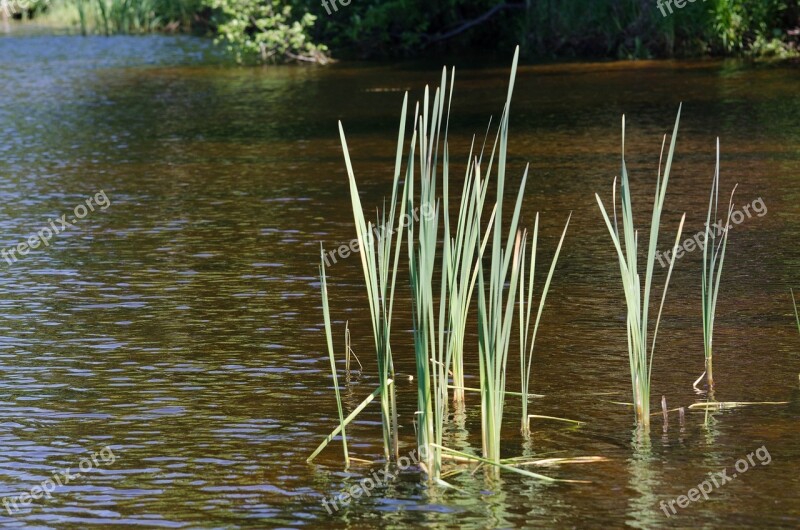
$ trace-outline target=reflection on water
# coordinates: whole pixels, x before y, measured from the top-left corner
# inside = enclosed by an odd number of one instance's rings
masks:
[[[318,241],[331,248],[352,239],[352,216],[335,124],[343,119],[365,205],[378,206],[390,180],[401,91],[438,80],[438,67],[339,64],[330,68],[235,68],[218,64],[207,42],[184,38],[126,38],[7,37],[0,39],[0,248],[7,248],[102,188],[114,204],[9,267],[0,260],[0,418],[0,497],[18,495],[92,451],[112,445],[117,459],[12,515],[0,510],[0,523],[41,528],[105,527],[121,522],[145,527],[394,526],[450,524],[468,527],[795,527],[800,524],[798,414],[798,342],[787,288],[800,278],[797,174],[800,169],[800,72],[792,66],[751,66],[733,62],[599,64],[523,67],[519,74],[511,123],[510,168],[515,176],[531,161],[524,225],[540,210],[543,248],[553,248],[567,214],[575,212],[537,340],[532,390],[545,396],[531,403],[537,413],[587,421],[585,427],[539,424],[529,441],[519,436],[519,403],[509,396],[503,455],[606,456],[608,461],[545,470],[554,477],[592,481],[588,484],[548,484],[503,473],[498,482],[467,472],[449,477],[458,490],[429,489],[411,469],[330,517],[320,502],[381,468],[379,464],[358,464],[344,471],[336,441],[310,466],[304,460],[337,422],[323,334],[317,273]],[[684,429],[674,420],[666,434],[655,423],[648,443],[631,437],[630,385],[619,274],[592,193],[607,190],[619,166],[619,115],[628,114],[628,161],[640,216],[649,204],[661,136],[670,126],[680,100],[686,102],[664,224],[671,233],[685,210],[688,234],[702,227],[714,157],[714,138],[722,137],[722,189],[737,183],[743,202],[762,196],[770,212],[732,231],[718,308],[715,366],[718,400],[791,401],[791,405],[715,411],[707,428],[702,413],[687,411]],[[703,366],[699,301],[700,255],[693,252],[676,265],[654,359],[653,396],[666,395],[669,406],[686,406],[696,399],[691,387]],[[350,375],[343,395],[350,410],[377,386],[359,261],[349,257],[328,269],[338,349],[348,320],[364,371]],[[502,106],[507,68],[475,69],[458,64],[452,125],[452,159],[465,160],[471,139]],[[674,498],[763,444],[774,458],[668,520],[658,502]],[[468,451],[480,449],[479,400],[468,394],[466,410],[453,412],[446,443]],[[378,409],[369,407],[348,430],[351,451],[359,458],[376,461],[381,453]],[[399,374],[414,374],[409,297],[401,288],[393,346]],[[403,452],[413,449],[415,382],[398,376]],[[477,386],[475,354],[468,352],[469,386]],[[512,360],[509,388],[519,385]]]
[[[658,525],[664,516],[660,512],[658,508],[659,500],[657,494],[657,490],[662,480],[654,468],[655,459],[653,456],[649,433],[645,434],[635,430],[632,436],[631,444],[633,452],[628,462],[629,478],[629,487],[634,493],[628,500],[629,507],[626,524],[635,528],[651,528]]]

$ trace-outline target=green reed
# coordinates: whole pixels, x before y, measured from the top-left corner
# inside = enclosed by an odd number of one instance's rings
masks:
[[[613,213],[613,225],[600,196],[596,193],[596,199],[617,253],[627,308],[627,331],[629,360],[636,420],[640,427],[648,428],[650,420],[650,390],[653,356],[657,333],[675,259],[675,255],[685,219],[685,213],[681,219],[672,254],[653,334],[652,344],[648,357],[648,313],[661,217],[675,148],[681,111],[679,107],[672,135],[664,173],[662,178],[660,160],[650,231],[649,244],[646,256],[646,271],[643,296],[641,281],[638,269],[638,233],[634,227],[630,185],[625,160],[625,118],[622,119],[622,178],[621,195],[622,235],[618,228],[616,206],[616,178],[612,189]],[[661,152],[662,159],[666,138],[665,134]]]
[[[443,69],[439,87],[433,92],[426,86],[423,99],[414,108],[413,130],[404,172],[402,168],[408,94],[404,100],[399,131],[391,203],[379,219],[384,225],[397,217],[397,241],[392,240],[392,232],[373,232],[373,226],[365,221],[341,122],[340,132],[350,186],[351,198],[372,319],[379,369],[380,386],[320,444],[310,461],[372,400],[381,396],[385,453],[398,448],[393,361],[389,340],[399,253],[405,226],[407,238],[417,390],[416,433],[421,465],[431,483],[442,484],[443,457],[492,465],[495,470],[504,469],[542,480],[555,480],[517,467],[535,463],[529,459],[500,460],[500,437],[506,388],[507,362],[519,280],[524,278],[526,233],[518,228],[528,170],[523,173],[509,227],[504,229],[501,222],[507,163],[509,113],[520,49],[515,50],[506,102],[488,163],[483,162],[486,141],[478,154],[473,138],[454,224],[450,218],[450,154],[447,136],[455,73]],[[470,322],[469,312],[476,287],[478,291],[478,327],[483,458],[446,448],[443,443],[450,388],[454,388],[453,400],[463,408],[464,386],[464,342]],[[521,300],[528,292],[528,305],[521,307],[520,326],[524,326],[525,348],[530,344],[528,361],[522,360],[526,372],[524,394],[526,401],[533,344],[546,297],[569,223],[568,219],[540,298],[537,316],[531,333],[532,276],[536,265],[531,262],[528,289],[520,288]],[[487,219],[482,219],[490,179],[496,178],[496,204]],[[535,263],[538,214],[532,254]],[[491,239],[491,254],[483,262]],[[402,172],[404,176],[401,193],[399,179]],[[404,206],[396,210],[397,200]]]
[[[441,299],[447,303],[447,310],[449,329],[447,346],[452,374],[453,400],[459,406],[463,406],[465,398],[464,361],[463,355],[469,311],[477,276],[477,260],[481,259],[485,244],[480,246],[481,232],[481,219],[488,187],[481,179],[480,169],[483,153],[483,148],[479,156],[474,156],[474,138],[466,170],[454,238],[452,235],[449,217],[448,151],[445,144],[445,166],[443,184],[444,238],[442,267],[443,284],[447,289],[446,296]]]
[[[525,270],[527,239],[523,231],[521,255],[521,276],[519,284],[519,316],[521,385],[522,405],[522,417],[521,432],[526,435],[530,434],[528,409],[529,391],[533,351],[536,337],[545,302],[550,285],[571,218],[571,214],[566,223],[552,261],[539,302],[538,310],[532,331],[530,330],[531,316],[531,310],[533,305],[534,277],[536,262],[539,217],[537,212],[532,234],[531,247],[531,257],[527,289],[527,304],[526,299]],[[526,361],[526,348],[528,350]]]
[[[521,266],[521,249],[523,234],[518,228],[521,209],[529,167],[525,167],[506,236],[503,231],[503,208],[507,162],[510,108],[516,76],[519,50],[517,48],[512,65],[507,96],[499,129],[499,147],[497,147],[496,201],[493,227],[487,229],[487,236],[491,230],[492,245],[488,269],[488,283],[483,260],[479,261],[478,270],[479,287],[478,314],[479,358],[481,397],[482,442],[484,458],[494,463],[500,463],[500,440],[505,400],[508,352],[510,348],[511,327]],[[494,150],[486,172],[487,177],[491,173]]]
[[[323,311],[326,339],[331,368],[339,416],[344,458],[347,467],[349,467],[350,461],[348,452],[345,428],[345,421],[341,396],[336,367],[332,336],[332,329],[330,315],[327,285],[325,263],[325,257],[324,250],[321,246],[321,263],[319,269]]]
[[[36,13],[35,21],[46,25],[59,26],[70,26],[77,25],[83,35],[92,34],[139,34],[160,31],[172,31],[191,28],[193,15],[201,10],[200,0],[52,0],[46,9]]]
[[[482,160],[471,148],[454,237],[450,224],[449,185],[450,166],[447,127],[453,87],[452,74],[448,99],[446,70],[442,71],[441,86],[436,90],[431,105],[430,92],[426,87],[421,113],[416,123],[418,128],[420,170],[419,199],[421,206],[437,204],[433,216],[422,216],[418,226],[409,219],[409,254],[414,314],[414,330],[418,385],[418,443],[430,477],[438,481],[441,472],[442,436],[447,407],[449,368],[453,368],[454,401],[463,402],[463,349],[470,304],[476,281],[480,280],[479,295],[479,357],[481,368],[481,389],[484,456],[499,463],[499,435],[505,387],[505,372],[516,283],[519,273],[519,245],[517,231],[525,179],[520,189],[505,252],[501,250],[499,235],[508,141],[508,113],[518,59],[518,50],[514,59],[507,102],[492,156],[484,173],[481,168]],[[480,220],[496,151],[498,172],[497,178],[498,198],[483,239]],[[492,269],[489,287],[491,302],[487,304],[482,258],[491,233],[496,237],[492,252]],[[505,311],[499,310],[498,296],[502,299],[512,253],[516,255],[512,272],[513,285],[509,292]],[[441,260],[441,284],[434,286],[441,211],[444,241]],[[408,215],[414,211],[416,196],[412,180],[408,197]],[[439,200],[437,190],[440,156],[443,199]],[[438,304],[434,293],[439,290]],[[449,112],[445,116],[445,101]]]
[[[449,353],[444,347],[444,305],[440,305],[437,341],[436,304],[433,285],[439,227],[440,206],[436,194],[437,170],[440,153],[440,146],[444,144],[443,178],[447,178],[449,169],[447,154],[446,137],[441,138],[447,77],[443,69],[440,87],[436,90],[431,108],[428,86],[425,90],[421,114],[418,103],[415,112],[414,140],[411,145],[409,157],[409,192],[406,198],[406,212],[408,220],[408,248],[414,331],[414,343],[417,379],[417,441],[422,463],[430,480],[439,480],[441,473],[441,450],[433,445],[442,443],[443,424],[447,405]],[[415,221],[416,199],[413,168],[418,139],[420,172],[419,208],[429,214],[419,216],[418,226]],[[446,278],[442,278],[440,303],[443,304]]]
[[[361,203],[342,123],[339,121],[339,129],[350,188],[350,194],[367,294],[377,357],[383,431],[384,455],[387,460],[394,454],[395,459],[399,458],[397,423],[397,401],[394,387],[389,384],[395,377],[391,343],[392,314],[398,265],[404,232],[402,210],[397,208],[405,133],[408,98],[406,94],[400,119],[400,130],[398,134],[392,195],[387,214],[385,203],[375,225],[366,221]],[[400,205],[405,201],[409,175],[406,175]],[[398,223],[395,229],[392,224],[396,218]],[[397,233],[397,240],[394,244],[394,233]],[[394,258],[391,252],[394,247]]]
[[[387,213],[385,204],[375,226],[366,220],[362,207],[343,127],[339,121],[340,136],[349,180],[351,200],[372,324],[374,341],[377,355],[385,456],[387,461],[393,453],[395,459],[399,458],[398,427],[395,389],[389,383],[396,378],[390,341],[392,316],[398,267],[404,229],[402,204],[406,201],[408,183],[412,176],[410,164],[402,190],[402,197],[398,199],[405,133],[408,96],[406,95],[403,102],[398,137],[391,199]],[[399,200],[402,208],[396,208]]]
[[[703,327],[705,370],[709,390],[713,390],[714,386],[713,371],[713,357],[712,342],[717,300],[733,208],[733,196],[736,186],[732,190],[729,202],[727,220],[721,234],[712,235],[711,222],[717,219],[719,192],[720,153],[719,138],[717,138],[716,149],[716,164],[713,178],[706,224],[703,251],[702,291],[703,303]],[[712,251],[709,257],[709,245]],[[721,235],[719,242],[715,239]]]

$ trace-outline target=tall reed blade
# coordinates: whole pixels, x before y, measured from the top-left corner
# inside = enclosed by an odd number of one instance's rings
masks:
[[[321,244],[321,263],[319,268],[320,276],[323,311],[326,339],[338,409],[343,447],[343,451],[346,467],[350,465],[345,428],[345,421],[337,374],[333,344],[326,277],[325,260],[325,253]]]
[[[597,202],[617,253],[627,308],[627,326],[629,360],[635,412],[638,425],[647,429],[650,421],[650,389],[653,355],[662,312],[675,259],[671,260],[653,333],[652,345],[648,357],[648,312],[660,223],[676,142],[681,110],[679,108],[674,127],[663,177],[662,178],[660,161],[646,259],[646,272],[643,295],[640,275],[638,271],[638,233],[634,228],[631,190],[625,160],[625,118],[622,119],[622,170],[621,202],[622,234],[619,230],[616,209],[616,178],[613,187],[613,225],[601,198],[596,194]],[[672,253],[673,257],[678,247],[685,219],[685,213],[681,219]],[[662,147],[662,159],[666,135]]]
[[[733,196],[737,186],[734,186],[730,197],[726,222],[721,234],[715,234],[711,227],[712,218],[716,222],[718,209],[720,159],[719,138],[717,138],[716,147],[716,163],[709,202],[703,249],[702,294],[703,298],[703,327],[705,370],[709,390],[714,390],[712,342],[717,299],[733,208]],[[709,257],[709,245],[712,251]],[[721,236],[719,243],[716,239]]]
[[[530,434],[529,426],[528,405],[532,358],[536,337],[546,298],[559,256],[571,218],[570,214],[563,231],[552,261],[539,302],[538,309],[532,332],[530,331],[531,309],[533,304],[534,276],[536,261],[539,216],[537,212],[532,236],[531,257],[527,290],[527,304],[526,300],[525,274],[526,252],[526,240],[523,235],[521,263],[521,276],[519,284],[519,291],[520,303],[519,307],[520,335],[522,414],[521,432],[525,435]],[[526,350],[528,343],[530,344],[526,361]]]

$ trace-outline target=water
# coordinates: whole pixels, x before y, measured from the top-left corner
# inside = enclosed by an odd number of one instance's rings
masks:
[[[495,527],[792,528],[800,525],[799,339],[788,290],[800,280],[797,174],[800,169],[800,73],[795,65],[750,65],[737,62],[668,62],[522,67],[510,119],[512,184],[531,161],[523,225],[542,212],[541,259],[549,260],[568,213],[573,218],[537,339],[532,387],[539,394],[531,412],[587,421],[582,428],[537,422],[530,443],[518,435],[519,402],[508,397],[503,453],[508,456],[603,456],[604,462],[540,470],[547,475],[591,483],[549,485],[504,472],[499,483],[465,473],[450,480],[463,491],[429,490],[411,468],[330,516],[320,502],[384,468],[376,462],[343,470],[337,441],[310,466],[304,460],[337,422],[322,325],[317,268],[319,241],[332,249],[355,236],[335,120],[345,124],[365,207],[372,209],[388,194],[402,90],[418,98],[425,83],[437,83],[440,65],[238,68],[225,65],[206,41],[181,38],[81,38],[34,36],[0,38],[0,248],[15,247],[102,190],[110,200],[43,245],[4,267],[0,279],[0,497],[19,496],[68,466],[74,475],[83,459],[110,446],[114,459],[98,457],[81,476],[15,512],[0,511],[3,526],[41,528],[138,527],[214,528],[429,526]],[[671,245],[680,215],[687,211],[687,238],[702,227],[714,162],[714,140],[721,137],[723,192],[738,181],[737,206],[761,198],[767,213],[748,217],[731,232],[717,315],[715,372],[718,400],[790,402],[714,413],[707,428],[702,413],[688,413],[682,429],[673,413],[667,433],[655,418],[649,444],[636,439],[629,407],[630,389],[619,270],[593,194],[610,201],[611,183],[619,168],[620,116],[627,113],[627,158],[632,174],[638,223],[648,215],[662,134],[670,130],[680,100],[684,109],[660,248]],[[694,250],[677,262],[654,359],[653,412],[663,394],[671,408],[696,402],[692,384],[703,368],[699,296],[701,253]],[[350,257],[328,268],[338,352],[347,319],[364,371],[351,374],[343,396],[351,409],[376,387],[375,363],[359,259]],[[450,143],[456,164],[464,162],[473,131],[480,134],[504,102],[508,64],[477,68],[459,59]],[[771,456],[668,519],[659,506],[734,464],[762,446]],[[353,455],[377,461],[382,452],[377,408],[373,404],[348,431]],[[394,348],[400,374],[413,372],[407,288],[401,276]],[[449,433],[451,445],[479,450],[479,401],[469,394],[466,413]],[[398,378],[403,454],[413,449],[414,382]],[[474,347],[470,347],[468,386],[477,386]],[[511,358],[510,390],[518,386],[515,348]]]

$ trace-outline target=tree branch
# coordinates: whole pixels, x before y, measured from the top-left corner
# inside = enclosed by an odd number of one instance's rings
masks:
[[[518,9],[525,8],[525,3],[516,3],[510,4],[504,2],[496,5],[475,19],[465,22],[459,26],[445,33],[442,33],[429,37],[428,44],[448,39],[458,35],[488,20],[497,13],[506,9]]]

